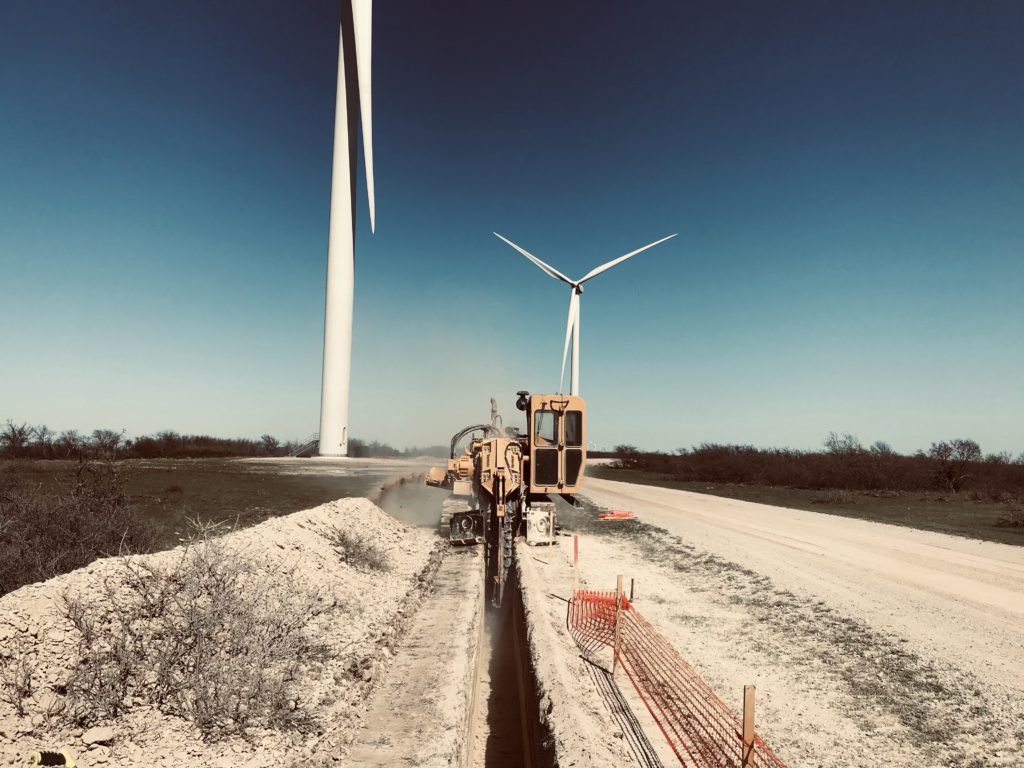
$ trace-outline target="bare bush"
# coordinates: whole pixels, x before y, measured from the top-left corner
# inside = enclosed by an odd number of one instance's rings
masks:
[[[18,458],[26,454],[35,430],[24,423],[18,425],[8,420],[0,431],[0,449],[9,456],[13,458]]]
[[[828,453],[835,455],[844,455],[861,454],[864,450],[857,436],[850,433],[844,433],[841,435],[833,431],[829,433],[825,440],[824,444]]]
[[[335,527],[328,530],[325,535],[329,541],[338,553],[342,561],[358,569],[377,571],[389,570],[390,565],[386,552],[375,545],[344,529]]]
[[[92,432],[90,443],[94,451],[100,456],[107,459],[111,459],[117,456],[119,449],[124,441],[124,430],[119,431],[108,429],[97,429]]]
[[[295,571],[255,561],[227,545],[210,526],[198,526],[187,544],[170,564],[159,566],[128,558],[118,578],[106,581],[101,599],[89,601],[70,596],[65,597],[65,613],[80,632],[80,662],[68,684],[71,715],[81,723],[116,715],[140,702],[192,720],[208,738],[231,732],[243,733],[254,722],[270,727],[284,727],[300,722],[295,687],[299,666],[315,653],[302,630],[318,611],[316,597],[294,582]]]
[[[10,659],[0,667],[0,699],[13,706],[18,715],[25,716],[27,713],[23,702],[32,696],[34,691],[33,680],[35,668],[25,655],[17,659]]]
[[[61,432],[55,443],[55,452],[58,457],[69,458],[81,457],[84,453],[86,446],[86,439],[79,434],[77,430],[66,430]]]
[[[854,435],[830,433],[823,451],[809,451],[704,443],[689,450],[679,449],[674,453],[642,452],[631,446],[617,446],[613,468],[642,471],[664,481],[781,486],[827,492],[833,489],[871,493],[902,493],[931,490],[937,486],[949,492],[973,491],[972,499],[1019,503],[1024,497],[1024,461],[1009,461],[1007,453],[991,455],[983,460],[980,448],[974,440],[961,439],[933,444],[928,452],[920,451],[913,455],[898,454],[885,441],[877,441],[865,450]]]
[[[937,462],[936,482],[954,493],[958,493],[966,482],[972,475],[967,471],[972,465],[981,461],[982,453],[978,444],[973,440],[957,438],[949,442],[943,441],[931,445],[928,455]]]

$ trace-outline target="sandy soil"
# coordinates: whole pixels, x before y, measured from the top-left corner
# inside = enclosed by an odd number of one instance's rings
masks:
[[[1024,549],[880,524],[659,488],[588,479],[586,495],[593,503],[590,509],[560,511],[562,523],[581,533],[581,562],[585,581],[594,588],[611,589],[618,573],[636,579],[636,607],[669,639],[725,700],[739,706],[744,683],[758,686],[758,729],[788,764],[814,766],[1024,766]],[[635,522],[597,523],[594,507],[634,510],[640,518]],[[567,558],[564,551],[549,564],[551,579],[564,578]]]
[[[1023,766],[1024,762],[1024,549],[849,519],[671,490],[589,479],[583,507],[558,511],[562,525],[580,534],[583,584],[611,590],[617,573],[635,581],[635,606],[668,638],[725,700],[739,708],[743,684],[758,685],[758,730],[790,766]],[[62,593],[98,594],[100,584],[124,571],[116,557],[0,598],[0,664],[26,656],[36,668],[35,691],[20,717],[10,702],[0,700],[0,764],[17,764],[33,749],[71,746],[84,766],[118,763],[128,765],[264,766],[342,763],[354,741],[370,748],[392,734],[428,747],[440,741],[409,727],[397,702],[416,691],[451,711],[451,746],[422,752],[423,764],[453,762],[468,732],[464,710],[444,704],[466,692],[469,661],[449,693],[397,659],[412,645],[428,663],[455,632],[471,640],[456,618],[443,621],[419,609],[440,563],[435,532],[398,522],[365,499],[346,499],[230,534],[231,546],[263,559],[268,574],[289,572],[304,592],[319,596],[317,614],[305,631],[325,644],[324,657],[302,669],[296,706],[309,712],[308,727],[287,732],[254,728],[246,735],[205,742],[192,724],[139,703],[112,723],[113,739],[87,747],[83,730],[60,715],[61,683],[76,662],[77,632],[59,612]],[[561,765],[604,766],[672,764],[625,679],[583,659],[565,629],[565,607],[573,585],[568,537],[552,548],[518,547],[528,639],[549,737]],[[326,533],[333,526],[357,531],[388,550],[391,565],[385,573],[362,570],[341,562]],[[390,502],[409,523],[429,523],[417,485]],[[600,524],[594,514],[599,508],[633,510],[638,521]],[[391,722],[366,725],[376,706],[390,713]],[[468,580],[451,602],[454,617],[464,607]],[[477,747],[494,741],[484,722],[476,736]],[[141,559],[156,564],[176,556],[173,550]]]
[[[472,694],[476,686],[477,664],[480,653],[484,617],[482,552],[477,548],[447,549],[432,582],[431,595],[414,617],[383,683],[371,698],[365,726],[358,734],[345,761],[345,765],[370,767],[403,766],[422,768],[451,768],[465,764],[474,705]],[[313,755],[314,762],[323,755]]]
[[[365,499],[345,499],[229,534],[223,542],[262,564],[264,584],[273,586],[278,575],[289,580],[281,589],[300,590],[316,602],[315,614],[304,630],[321,652],[299,670],[294,707],[309,714],[298,730],[251,729],[244,738],[233,734],[216,741],[204,741],[192,724],[137,701],[116,721],[95,723],[113,728],[113,737],[102,744],[84,745],[82,728],[62,716],[62,684],[77,661],[78,632],[60,612],[60,595],[67,593],[98,597],[104,580],[123,578],[124,560],[111,557],[41,584],[30,585],[0,598],[0,663],[27,657],[34,668],[34,695],[25,702],[26,716],[19,716],[10,702],[0,700],[0,764],[20,764],[30,750],[69,746],[79,757],[79,766],[115,763],[124,765],[269,766],[304,764],[316,753],[321,763],[340,760],[360,728],[368,697],[392,664],[393,651],[428,587],[438,557],[431,557],[439,543],[435,533],[399,523]],[[382,571],[354,567],[342,561],[329,536],[331,529],[350,530],[387,552],[388,567]],[[134,559],[149,566],[172,562],[181,553],[174,550]]]
[[[569,638],[565,623],[567,601],[572,592],[572,576],[569,555],[572,548],[563,542],[561,546],[529,547],[521,542],[517,544],[517,565],[527,625],[528,640],[540,699],[540,714],[550,730],[557,765],[608,768],[629,764],[632,758],[608,699],[602,692],[603,675],[584,659]]]

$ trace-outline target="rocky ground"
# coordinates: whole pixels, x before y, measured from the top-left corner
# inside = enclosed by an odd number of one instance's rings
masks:
[[[22,765],[31,750],[69,748],[83,765],[283,766],[376,760],[382,744],[409,753],[423,764],[454,764],[472,754],[479,765],[515,752],[490,728],[495,720],[526,713],[524,697],[538,698],[545,756],[553,752],[561,766],[669,765],[674,761],[624,676],[609,674],[610,658],[585,659],[565,629],[566,603],[572,591],[571,537],[552,547],[519,546],[518,574],[532,670],[507,679],[484,669],[477,704],[494,708],[504,685],[524,688],[504,705],[473,720],[471,670],[477,623],[462,617],[482,575],[473,563],[445,559],[434,530],[403,525],[366,499],[346,499],[156,555],[110,559],[0,598],[0,764]],[[1024,644],[1024,549],[921,531],[645,486],[589,480],[583,506],[559,510],[561,523],[580,536],[582,584],[612,590],[618,573],[634,581],[635,605],[725,700],[739,709],[743,684],[757,685],[757,730],[789,765],[828,768],[868,765],[997,768],[1024,765]],[[434,519],[418,483],[380,502],[412,523]],[[182,621],[209,628],[209,617],[227,617],[228,623],[208,636],[217,652],[201,656],[195,642],[174,644]],[[443,738],[415,728],[415,715],[436,705],[451,715]],[[459,675],[430,678],[455,639],[468,650]],[[127,672],[117,714],[109,712],[110,690],[118,692],[117,664],[96,667],[98,660],[120,660]],[[158,684],[170,668],[192,697],[162,695]],[[598,510],[631,509],[638,520],[598,523]],[[450,605],[448,614],[423,608],[437,578],[437,606]],[[255,685],[267,708],[241,706]],[[445,583],[460,586],[444,601]],[[454,578],[442,578],[446,561]]]
[[[68,747],[78,758],[78,765],[273,766],[342,760],[360,727],[369,695],[390,667],[393,652],[441,560],[434,532],[403,525],[365,499],[344,499],[228,534],[198,561],[187,560],[202,544],[134,558],[109,558],[41,584],[28,585],[0,599],[0,764],[22,765],[30,751]],[[184,587],[200,567],[207,567],[204,584],[220,585],[225,572],[236,578],[244,594],[227,613],[236,623],[230,643],[249,636],[260,640],[259,651],[267,661],[267,680],[244,679],[233,692],[231,660],[214,654],[204,661],[203,688],[187,701],[156,701],[161,663],[170,658],[201,658],[194,647],[168,652],[183,604],[204,616],[219,616],[217,601],[192,594]],[[133,660],[119,713],[112,715],[81,691],[105,691],[117,682],[82,675],[99,658]],[[245,686],[267,684],[267,697],[279,699],[277,709],[257,714],[238,701],[254,700]],[[116,646],[121,623],[130,623],[140,648]],[[243,608],[266,612],[275,622],[245,624]],[[156,598],[138,595],[160,584],[162,624],[155,624]],[[196,661],[180,665],[178,676],[198,678]],[[223,703],[234,717],[220,717],[210,701]],[[125,606],[145,607],[125,620]],[[152,648],[167,651],[157,658]]]

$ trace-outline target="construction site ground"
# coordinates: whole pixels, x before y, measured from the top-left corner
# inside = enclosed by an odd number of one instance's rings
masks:
[[[654,487],[589,479],[581,507],[560,506],[559,515],[567,531],[579,534],[582,583],[593,589],[613,590],[617,573],[634,582],[635,607],[680,651],[722,698],[740,709],[744,683],[757,685],[757,729],[790,766],[1024,766],[1024,562],[1024,548]],[[536,636],[560,647],[551,655],[573,656],[575,649],[565,632],[565,600],[572,591],[571,538],[565,536],[558,547],[523,559],[525,596]],[[573,729],[565,724],[581,716],[570,700],[562,714],[556,702],[551,711],[555,736]],[[599,522],[596,513],[614,508],[636,512],[636,521]],[[626,744],[641,764],[648,759]],[[630,688],[623,677],[617,687]]]
[[[32,671],[32,695],[22,700],[19,714],[6,683],[0,697],[0,764],[22,765],[31,751],[69,747],[81,766],[103,765],[278,766],[337,763],[343,760],[367,722],[375,693],[383,687],[392,669],[405,670],[409,643],[420,637],[421,606],[430,601],[446,548],[433,530],[400,523],[366,499],[343,499],[227,534],[223,539],[228,561],[243,558],[251,575],[240,581],[310,606],[309,621],[303,632],[316,651],[298,666],[288,707],[294,710],[296,726],[282,729],[255,724],[244,732],[202,733],[191,721],[138,698],[116,717],[94,716],[82,724],[67,716],[66,681],[80,660],[79,633],[64,614],[64,595],[77,596],[95,606],[102,626],[107,583],[124,583],[127,563],[143,571],[171,567],[183,557],[181,548],[132,558],[112,557],[44,582],[23,587],[0,598],[0,658],[6,678],[23,658]],[[368,568],[346,560],[338,548],[339,532],[353,534],[386,556],[385,568]],[[464,568],[471,592],[478,592],[476,568]],[[471,629],[454,621],[450,626],[464,639]],[[402,663],[397,662],[399,647],[404,650]],[[452,683],[465,689],[464,679]],[[447,625],[431,633],[448,632]]]
[[[437,768],[460,765],[472,747],[470,742],[475,714],[478,667],[484,616],[482,558],[479,550],[465,548],[447,552],[432,580],[429,606],[423,606],[413,618],[382,683],[372,696],[365,719],[366,726],[358,733],[346,760],[348,765],[381,767],[403,765]]]
[[[590,480],[578,507],[558,504],[565,535],[549,548],[518,545],[515,578],[504,611],[485,613],[479,552],[441,547],[434,528],[443,493],[412,482],[393,486],[375,505],[363,499],[339,501],[230,534],[236,543],[273,562],[295,564],[298,581],[327,599],[310,630],[327,641],[327,656],[307,670],[297,707],[307,708],[314,727],[296,733],[257,730],[245,736],[206,740],[187,721],[139,706],[112,723],[113,738],[86,746],[83,731],[55,715],[53,690],[74,660],[75,630],[62,623],[57,598],[67,589],[89,592],[120,567],[113,558],[0,598],[0,645],[6,655],[30,654],[38,672],[39,695],[27,702],[24,717],[0,700],[0,764],[19,764],[31,748],[71,746],[81,765],[405,765],[654,766],[674,761],[622,672],[610,676],[610,655],[585,660],[565,629],[566,607],[573,588],[571,533],[579,535],[582,585],[610,591],[618,573],[633,581],[634,605],[727,702],[739,709],[744,684],[757,685],[757,729],[790,766],[1024,766],[1024,646],[1019,639],[1024,617],[1024,549],[873,523],[639,485]],[[391,553],[391,568],[382,575],[340,563],[327,529],[339,527],[371,535]],[[599,522],[597,512],[619,508],[637,513],[636,521]]]

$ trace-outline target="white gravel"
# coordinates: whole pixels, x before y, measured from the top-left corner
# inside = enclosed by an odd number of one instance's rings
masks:
[[[791,766],[1022,766],[1024,755],[1024,549],[912,529],[673,490],[587,478],[586,495],[596,506],[636,511],[638,522],[595,523],[592,512],[572,512],[583,535],[581,558],[586,579],[593,587],[611,589],[617,572],[637,580],[637,606],[724,697],[738,707],[743,684],[757,684],[759,730]]]
[[[299,765],[312,753],[341,758],[360,726],[367,696],[387,671],[396,642],[427,585],[422,578],[438,539],[433,532],[402,525],[366,499],[343,499],[229,534],[223,541],[264,565],[267,579],[288,578],[288,585],[316,595],[319,612],[304,630],[322,646],[323,656],[301,667],[296,706],[308,710],[308,725],[299,732],[255,728],[245,739],[233,735],[215,742],[205,742],[191,723],[138,703],[115,721],[95,723],[113,729],[113,740],[86,745],[84,730],[53,712],[63,704],[58,689],[76,662],[78,633],[60,613],[59,598],[65,592],[98,596],[103,580],[124,573],[121,558],[109,558],[43,583],[27,586],[0,598],[0,663],[27,657],[35,668],[35,695],[24,703],[29,712],[20,717],[9,702],[0,700],[0,764],[21,764],[29,751],[70,746],[82,767],[107,763],[127,765],[260,766]],[[325,533],[333,527],[351,531],[387,552],[389,565],[386,571],[363,570],[344,563]],[[177,549],[139,558],[140,562],[166,565],[181,555]]]

